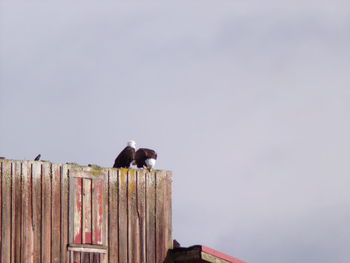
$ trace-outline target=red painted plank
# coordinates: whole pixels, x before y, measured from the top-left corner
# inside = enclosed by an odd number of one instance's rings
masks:
[[[81,244],[82,242],[82,178],[76,178],[74,179],[75,183],[75,189],[74,187],[75,192],[74,215],[74,230],[73,243],[77,244]]]
[[[82,207],[83,205],[82,215],[83,219],[82,221],[83,225],[82,230],[83,228],[82,243],[87,244],[91,244],[92,242],[92,214],[91,207],[92,203],[91,200],[92,184],[91,179],[83,179],[83,202]]]
[[[101,179],[95,179],[91,181],[93,186],[92,191],[92,210],[93,214],[92,219],[93,217],[92,228],[92,240],[93,244],[102,244],[102,237],[103,224],[104,206],[103,197],[104,185],[104,181]]]

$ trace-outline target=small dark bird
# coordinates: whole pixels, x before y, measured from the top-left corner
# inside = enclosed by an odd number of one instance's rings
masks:
[[[152,169],[154,166],[156,162],[157,157],[157,153],[153,150],[151,149],[141,148],[136,151],[135,158],[136,164],[138,168],[142,168],[144,167],[150,169]]]
[[[113,167],[114,168],[129,168],[135,159],[135,151],[136,145],[135,141],[130,141],[127,143],[127,147],[124,148],[119,154],[115,160]]]
[[[36,156],[34,160],[35,161],[39,161],[41,157],[41,154],[40,154]]]

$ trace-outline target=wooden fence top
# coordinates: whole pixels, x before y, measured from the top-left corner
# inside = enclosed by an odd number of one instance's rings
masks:
[[[95,175],[99,175],[101,171],[106,170],[110,170],[110,169],[114,170],[125,171],[134,171],[145,170],[153,172],[167,172],[169,174],[173,173],[169,170],[155,169],[150,170],[146,169],[142,169],[134,168],[136,169],[130,168],[120,168],[104,167],[97,165],[94,164],[90,165],[83,165],[76,163],[69,163],[71,162],[63,163],[58,163],[45,160],[33,161],[35,160],[25,160],[7,159],[4,157],[0,157],[0,162],[17,162],[30,163],[35,164],[33,163],[44,164],[46,163],[59,165],[61,166],[65,166],[70,169],[84,171],[84,172],[88,172]]]

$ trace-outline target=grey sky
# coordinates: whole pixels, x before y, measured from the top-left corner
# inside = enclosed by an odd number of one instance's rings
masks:
[[[41,152],[42,158],[57,162],[73,161],[82,164],[94,163],[107,167],[112,166],[115,157],[129,139],[134,139],[141,146],[155,148],[159,154],[158,168],[172,170],[174,174],[173,205],[174,237],[183,245],[204,244],[252,263],[287,263],[291,262],[346,263],[350,262],[350,190],[350,138],[350,5],[348,1],[183,1],[170,2],[150,1],[128,2],[97,1],[67,2],[63,1],[35,2],[0,1],[0,156],[16,159],[31,159]]]

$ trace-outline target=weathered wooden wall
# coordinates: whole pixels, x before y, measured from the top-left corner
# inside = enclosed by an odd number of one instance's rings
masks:
[[[167,171],[155,171],[124,169],[108,169],[96,167],[83,167],[75,165],[57,164],[48,162],[0,160],[0,198],[1,202],[0,217],[0,263],[51,262],[67,262],[92,263],[99,262],[122,263],[161,263],[165,258],[168,249],[172,247],[171,212],[171,173]]]

